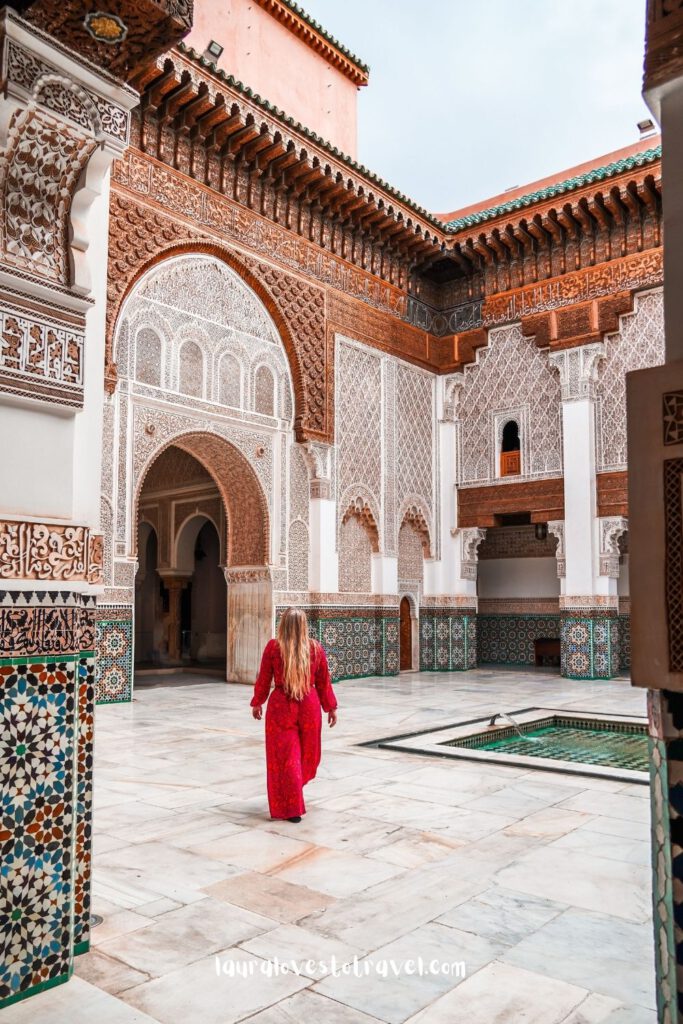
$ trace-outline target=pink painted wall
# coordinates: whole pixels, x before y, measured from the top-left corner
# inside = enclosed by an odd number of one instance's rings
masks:
[[[272,16],[250,0],[194,0],[194,28],[185,41],[202,55],[212,38],[225,48],[217,63],[222,70],[240,80],[261,96],[355,159],[357,151],[357,86]]]

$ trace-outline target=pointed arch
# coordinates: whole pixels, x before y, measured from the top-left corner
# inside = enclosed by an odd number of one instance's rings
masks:
[[[126,301],[142,278],[150,271],[160,264],[178,256],[188,255],[213,257],[232,269],[252,290],[262,302],[275,324],[289,364],[294,394],[295,416],[295,431],[299,442],[305,439],[304,427],[307,417],[307,405],[302,366],[292,332],[280,306],[267,287],[251,269],[232,251],[226,247],[215,243],[189,240],[168,244],[134,269],[116,298],[110,292],[110,307],[109,334],[107,338],[105,380],[108,390],[113,391],[116,384],[116,368],[112,358],[114,339],[120,316]]]
[[[267,565],[269,560],[269,512],[266,498],[255,472],[243,454],[226,439],[216,434],[198,431],[180,433],[162,443],[150,455],[135,482],[134,510],[137,521],[141,491],[148,473],[162,452],[173,446],[193,456],[214,480],[223,501],[227,520],[230,525],[225,563],[230,567]]]

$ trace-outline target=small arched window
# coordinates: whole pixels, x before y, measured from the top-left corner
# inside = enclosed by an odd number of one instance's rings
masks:
[[[521,475],[521,459],[519,425],[516,420],[508,420],[503,427],[500,460],[500,476]]]

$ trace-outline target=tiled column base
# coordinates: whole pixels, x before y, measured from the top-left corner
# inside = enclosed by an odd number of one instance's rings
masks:
[[[93,686],[94,668],[93,599],[75,592],[0,592],[0,731],[4,740],[1,758],[2,792],[0,927],[3,937],[3,955],[0,970],[0,1007],[67,980],[71,973],[76,944],[86,949],[89,938],[90,894],[90,842],[92,819]]]
[[[304,607],[308,616],[311,635],[321,643],[325,649],[333,680],[374,676],[396,675],[399,671],[399,628],[398,607],[346,606],[316,606]],[[284,607],[279,605],[276,609],[276,622]]]
[[[427,606],[420,608],[420,671],[463,671],[477,667],[477,617],[474,609],[466,610],[459,608],[435,608]]]
[[[619,623],[616,609],[581,609],[562,610],[561,617],[561,672],[564,677],[575,679],[607,679],[619,674],[620,648],[619,639]]]
[[[132,698],[133,676],[133,607],[129,605],[98,605],[96,612],[96,643],[97,657],[96,702],[100,704],[129,702]]]
[[[683,808],[683,694],[660,691],[648,691],[648,709],[650,740],[651,818],[653,885],[653,904],[657,1011],[659,1024],[676,1024],[683,1014],[683,979],[678,980],[677,962],[683,961]]]

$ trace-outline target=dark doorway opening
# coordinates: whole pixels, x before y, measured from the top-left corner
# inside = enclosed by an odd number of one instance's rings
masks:
[[[410,602],[407,597],[403,597],[400,603],[400,670],[411,670],[413,666],[412,637],[412,620]]]

